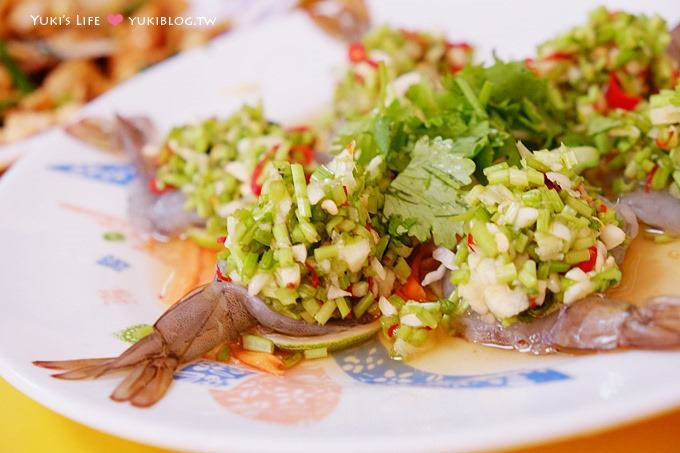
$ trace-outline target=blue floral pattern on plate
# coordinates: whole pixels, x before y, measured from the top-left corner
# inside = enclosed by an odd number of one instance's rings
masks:
[[[52,170],[75,176],[91,179],[99,182],[112,184],[122,186],[129,184],[135,178],[136,173],[132,165],[126,164],[93,164],[58,164],[48,167]]]
[[[571,377],[557,370],[548,368],[538,369],[522,369],[499,373],[476,375],[448,375],[419,370],[405,363],[391,359],[386,350],[378,341],[373,341],[352,349],[335,352],[333,357],[342,370],[353,379],[361,383],[385,385],[396,385],[437,388],[464,389],[512,387],[546,383],[571,379]]]
[[[107,267],[117,272],[120,272],[130,267],[130,264],[123,260],[112,255],[105,255],[95,263],[103,267]]]
[[[183,381],[201,385],[205,385],[213,387],[226,387],[237,381],[249,376],[255,375],[257,373],[228,365],[223,363],[208,361],[199,361],[188,365],[175,373],[174,379],[178,381]]]

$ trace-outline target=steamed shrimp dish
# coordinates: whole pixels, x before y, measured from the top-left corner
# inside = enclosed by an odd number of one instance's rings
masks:
[[[473,45],[434,34],[380,27],[348,47],[349,65],[336,90],[332,119],[316,124],[288,128],[267,119],[261,106],[245,106],[230,117],[176,127],[162,140],[155,139],[148,120],[119,117],[109,123],[110,132],[100,143],[125,150],[139,172],[130,196],[130,216],[139,232],[155,238],[181,237],[215,249],[218,263],[213,281],[190,292],[160,317],[149,334],[117,357],[34,363],[55,370],[60,379],[87,379],[118,372],[124,377],[110,398],[142,407],[153,405],[166,394],[176,369],[203,356],[225,360],[232,351],[253,351],[284,368],[381,336],[395,360],[408,360],[432,345],[428,340],[438,329],[476,343],[536,354],[607,351],[624,348],[659,349],[680,347],[680,294],[656,294],[644,300],[626,300],[611,293],[621,283],[628,248],[636,235],[657,243],[674,241],[680,231],[680,94],[678,59],[680,32],[669,33],[662,18],[595,9],[586,23],[540,45],[534,58],[483,65],[473,63]]]

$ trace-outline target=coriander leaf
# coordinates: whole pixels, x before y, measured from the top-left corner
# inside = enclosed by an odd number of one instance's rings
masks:
[[[530,99],[533,103],[540,104],[545,102],[547,95],[547,84],[544,80],[539,78],[529,70],[523,62],[498,62],[484,70],[484,72],[487,80],[492,83],[493,89],[491,100],[497,102],[507,99],[516,102],[521,102],[525,99]]]
[[[469,130],[467,135],[453,139],[451,150],[454,153],[466,157],[472,158],[479,154],[489,143],[489,137],[490,129],[489,124],[486,120],[475,125]]]
[[[451,220],[451,217],[465,211],[462,188],[471,183],[471,176],[475,169],[475,165],[473,161],[454,151],[454,141],[437,138],[431,140],[424,136],[415,145],[411,162],[391,183],[387,191],[383,214],[390,219],[397,218],[397,224],[422,243],[433,237],[435,244],[453,248],[456,243],[455,235],[462,232],[462,224]]]

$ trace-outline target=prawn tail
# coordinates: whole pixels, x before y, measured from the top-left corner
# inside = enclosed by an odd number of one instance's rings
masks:
[[[82,359],[58,361],[34,361],[33,364],[40,367],[55,370],[62,371],[62,373],[53,374],[53,377],[61,379],[70,380],[95,379],[113,370],[112,365],[116,359],[114,358],[99,358],[95,359]]]
[[[141,363],[148,361],[149,359],[162,356],[162,352],[164,349],[164,342],[161,336],[154,333],[144,338],[130,347],[119,356],[111,358],[78,359],[74,360],[54,361],[35,361],[33,364],[40,367],[60,371],[62,371],[52,376],[59,379],[72,380],[95,379],[107,374],[131,368],[135,368]]]
[[[127,376],[116,388],[110,396],[112,400],[120,402],[130,402],[133,406],[140,407],[147,407],[151,406],[160,400],[166,393],[172,381],[175,370],[179,367],[179,363],[176,358],[164,356],[157,356],[159,357],[149,358],[134,365]]]

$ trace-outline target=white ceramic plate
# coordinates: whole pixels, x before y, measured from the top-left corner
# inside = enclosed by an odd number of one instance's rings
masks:
[[[130,232],[125,216],[126,186],[134,176],[129,166],[116,157],[92,150],[55,129],[24,143],[31,151],[0,182],[0,373],[16,387],[53,410],[103,431],[155,445],[194,451],[266,452],[437,452],[504,447],[592,430],[680,405],[680,352],[622,352],[603,355],[534,357],[466,345],[456,339],[409,364],[390,361],[380,343],[374,342],[321,361],[310,362],[281,378],[219,364],[197,363],[179,373],[167,397],[150,410],[139,410],[107,399],[119,377],[83,382],[57,381],[30,361],[118,355],[127,346],[111,334],[131,325],[153,322],[166,307],[158,299],[162,279],[177,263],[173,256],[144,248]],[[321,34],[303,16],[292,14],[236,34],[157,66],[97,100],[84,111],[87,115],[148,114],[163,128],[191,119],[229,113],[245,100],[263,99],[270,116],[291,124],[308,117],[331,99],[334,69],[344,62],[344,48]],[[495,47],[502,57],[530,56],[534,43],[583,20],[592,3],[573,0],[569,2],[383,2],[372,4],[376,20],[414,27],[445,29],[453,39],[466,39],[478,45],[484,57]],[[680,8],[673,0],[644,3],[645,11],[660,13],[673,22],[680,20]],[[664,267],[672,267],[680,255],[678,243],[664,247]],[[124,241],[104,241],[103,234],[113,231],[125,233]],[[631,2],[610,2],[616,7],[640,8]]]

